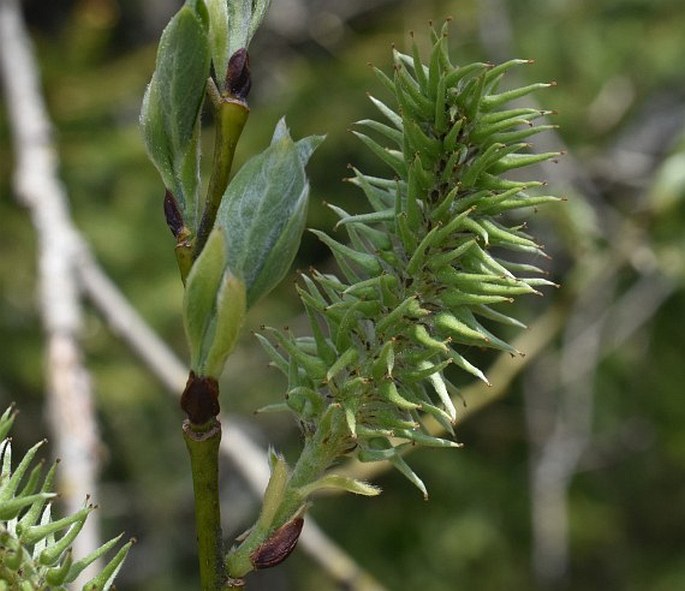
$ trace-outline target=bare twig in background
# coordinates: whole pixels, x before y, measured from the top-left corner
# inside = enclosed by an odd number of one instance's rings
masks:
[[[51,127],[40,89],[39,77],[30,41],[21,17],[19,3],[15,0],[0,0],[0,65],[16,161],[13,183],[16,198],[29,209],[38,240],[40,304],[46,338],[47,411],[56,455],[64,460],[59,473],[59,487],[66,510],[71,513],[80,509],[87,494],[97,496],[98,447],[99,443],[89,376],[84,366],[78,338],[81,328],[79,295],[74,263],[77,245],[77,238],[70,219],[67,197],[57,175],[58,160],[52,141]],[[99,546],[98,521],[96,515],[91,515],[73,546],[77,557],[84,556]]]
[[[559,384],[557,402],[550,418],[552,428],[540,429],[540,425],[529,419],[529,438],[533,452],[533,464],[531,468],[531,482],[533,549],[533,566],[539,583],[555,586],[568,574],[569,563],[568,488],[577,471],[580,457],[591,443],[594,408],[594,379],[600,356],[601,326],[598,321],[615,292],[615,273],[605,276],[600,272],[589,276],[594,282],[592,290],[583,290],[576,299],[565,328],[559,362],[556,366],[556,380]],[[548,389],[534,387],[526,389],[526,411],[528,418],[538,406],[548,406],[554,398]],[[540,400],[541,396],[549,397],[548,401]]]
[[[659,308],[676,290],[675,283],[654,270],[644,274],[621,297],[612,297],[614,290],[602,283],[614,283],[621,266],[616,263],[609,277],[599,274],[585,276],[594,289],[584,291],[586,298],[579,298],[570,317],[560,357],[555,360],[549,355],[536,364],[525,383],[527,421],[535,461],[531,468],[533,549],[533,563],[538,580],[554,588],[566,574],[569,567],[569,553],[567,499],[569,485],[591,443],[594,388],[594,379],[599,363],[622,345],[652,318]],[[550,405],[556,406],[551,412],[543,412]]]
[[[533,366],[524,383],[528,436],[531,448],[532,559],[534,573],[539,583],[556,589],[569,570],[568,491],[584,453],[591,446],[595,388],[594,379],[599,363],[652,318],[660,306],[677,287],[657,269],[638,270],[641,276],[621,295],[617,295],[617,277],[628,268],[635,271],[634,256],[649,250],[647,236],[637,228],[631,220],[608,203],[583,167],[573,158],[566,156],[554,167],[547,165],[545,173],[555,184],[565,183],[581,192],[594,209],[601,224],[600,232],[607,238],[608,250],[576,261],[575,267],[565,273],[571,284],[567,290],[572,299],[560,350],[546,354]],[[511,54],[513,35],[506,4],[500,0],[486,0],[479,11],[481,40],[495,62]],[[541,136],[537,146],[544,150],[564,148],[559,134],[549,132]],[[609,169],[617,169],[615,157]]]
[[[188,369],[152,329],[133,307],[118,287],[106,274],[93,258],[83,241],[77,271],[84,292],[107,323],[111,331],[122,339],[170,393],[180,397],[188,376]]]

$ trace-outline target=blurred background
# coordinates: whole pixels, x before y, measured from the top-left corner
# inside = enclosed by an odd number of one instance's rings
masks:
[[[364,208],[362,196],[343,180],[350,162],[371,173],[378,165],[348,131],[354,121],[375,115],[366,93],[384,96],[367,63],[387,69],[392,45],[407,51],[412,30],[420,46],[429,48],[429,23],[452,17],[450,41],[455,63],[532,57],[536,63],[515,71],[510,82],[556,81],[556,86],[528,100],[553,111],[558,130],[535,138],[536,150],[565,149],[562,160],[539,171],[550,191],[568,200],[532,213],[529,225],[552,258],[542,262],[560,288],[517,304],[531,331],[525,360],[499,360],[489,376],[506,394],[469,419],[457,431],[465,449],[419,451],[408,459],[429,487],[428,503],[403,477],[388,471],[373,476],[385,490],[377,501],[348,496],[317,501],[310,513],[335,541],[387,589],[457,590],[604,589],[667,591],[685,588],[685,136],[685,2],[674,0],[274,0],[271,12],[251,48],[253,69],[252,114],[239,148],[238,163],[267,144],[276,121],[285,113],[294,136],[327,132],[328,138],[312,160],[310,226],[330,230],[334,220],[324,201],[358,212]],[[141,98],[152,71],[160,31],[181,2],[169,0],[27,0],[23,4],[37,54],[73,217],[100,263],[148,323],[185,360],[180,287],[171,237],[162,215],[162,186],[145,154],[137,125]],[[191,485],[180,430],[181,412],[172,396],[86,302],[82,335],[85,363],[91,374],[100,434],[99,520],[105,537],[123,531],[139,539],[117,581],[120,591],[191,589],[196,587]],[[13,437],[19,450],[50,434],[46,419],[43,336],[36,292],[36,236],[27,212],[11,197],[12,147],[4,103],[0,107],[0,408],[15,400],[21,411]],[[271,443],[292,458],[300,445],[297,427],[288,415],[254,415],[255,409],[281,399],[284,385],[251,334],[262,324],[299,326],[301,313],[291,280],[252,310],[241,344],[224,373],[224,406],[264,448]],[[343,587],[300,549],[279,569],[261,574],[251,584],[253,589],[296,590],[363,589],[352,582]],[[235,536],[251,523],[259,506],[232,462],[223,464],[226,530]],[[296,267],[333,268],[325,248],[306,235]]]

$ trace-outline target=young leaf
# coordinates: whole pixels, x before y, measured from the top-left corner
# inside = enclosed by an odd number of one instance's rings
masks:
[[[226,190],[216,218],[215,229],[223,233],[228,267],[233,275],[243,281],[246,287],[248,308],[277,285],[288,271],[298,249],[306,219],[309,186],[304,167],[311,154],[324,137],[313,136],[294,143],[282,121],[276,129],[272,143],[265,151],[249,160],[237,173]]]
[[[184,321],[191,354],[191,367],[197,375],[218,378],[223,368],[223,364],[235,345],[246,311],[246,291],[243,281],[234,275],[228,267],[224,234],[216,228],[210,235],[205,247],[193,266],[187,280],[184,298]]]
[[[197,214],[196,209],[198,181],[198,167],[199,149],[197,141],[200,109],[204,99],[210,61],[208,37],[205,24],[196,11],[186,4],[172,19],[163,32],[158,49],[156,69],[144,97],[140,121],[148,154],[160,173],[165,186],[175,197],[186,224],[194,229]]]

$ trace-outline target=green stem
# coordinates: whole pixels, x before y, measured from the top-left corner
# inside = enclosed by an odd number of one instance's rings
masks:
[[[211,79],[208,84],[208,92],[214,108],[215,120],[215,143],[212,170],[204,209],[198,230],[194,253],[195,259],[200,254],[212,229],[222,198],[228,184],[235,151],[237,144],[249,114],[249,108],[243,100],[219,94],[214,83]]]
[[[212,419],[208,424],[200,428],[186,420],[183,425],[183,432],[190,459],[195,501],[195,512],[201,587],[201,591],[218,591],[223,588],[224,579],[222,571],[222,539],[219,496],[218,473],[218,454],[221,437],[221,425],[216,419]]]

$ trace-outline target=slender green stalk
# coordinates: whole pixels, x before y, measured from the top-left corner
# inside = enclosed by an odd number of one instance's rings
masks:
[[[201,587],[201,591],[216,591],[223,589],[222,558],[222,542],[218,480],[218,453],[221,437],[221,427],[219,422],[213,418],[203,430],[185,420],[183,427],[183,434],[190,457],[195,501],[195,512]]]
[[[229,181],[235,149],[249,114],[249,108],[243,100],[219,94],[214,83],[210,80],[208,87],[208,93],[214,108],[215,121],[215,141],[212,172],[209,182],[208,191],[195,245],[195,257],[202,251],[215,220],[220,203]]]

